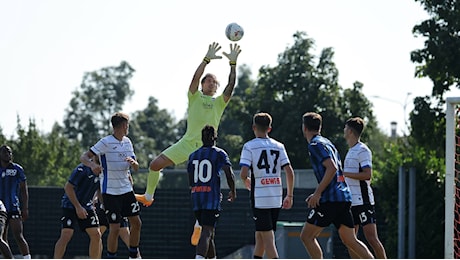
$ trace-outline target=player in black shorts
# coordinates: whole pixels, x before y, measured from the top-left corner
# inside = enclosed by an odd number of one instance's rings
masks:
[[[77,226],[83,231],[87,233],[90,239],[89,254],[89,258],[101,258],[102,248],[101,234],[98,217],[95,210],[94,203],[95,194],[98,189],[100,184],[98,175],[92,172],[91,168],[80,164],[73,171],[69,179],[64,187],[65,193],[62,198],[62,202],[61,233],[60,237],[55,245],[54,258],[63,258],[66,250],[67,245],[73,236],[74,231]]]

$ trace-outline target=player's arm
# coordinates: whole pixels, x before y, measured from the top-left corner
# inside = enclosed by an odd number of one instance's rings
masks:
[[[346,177],[358,180],[370,180],[372,175],[372,168],[370,167],[364,167],[361,172],[354,173],[350,172],[343,172],[343,175]]]
[[[135,158],[131,157],[127,156],[129,157],[126,157],[126,161],[130,164],[131,169],[135,172],[137,172],[139,169],[139,164]]]
[[[221,59],[222,57],[216,55],[217,51],[219,51],[221,48],[218,43],[214,42],[213,43],[209,45],[208,50],[205,56],[200,64],[196,70],[193,76],[191,83],[189,87],[189,91],[193,94],[197,91],[200,83],[200,79],[204,72],[204,70],[207,64],[213,59]]]
[[[251,188],[251,179],[249,177],[249,167],[245,165],[242,165],[241,168],[240,173],[240,177],[245,184],[246,187],[249,191]]]
[[[294,180],[295,176],[294,175],[294,171],[291,165],[289,164],[283,167],[283,168],[286,174],[287,192],[286,196],[283,201],[283,208],[288,209],[292,207],[293,200]]]
[[[92,172],[98,175],[102,171],[102,167],[98,164],[96,158],[95,160],[96,154],[91,150],[89,150],[87,151],[81,155],[80,160],[84,165],[91,168]]]
[[[25,180],[20,182],[20,186],[21,204],[21,216],[23,221],[25,221],[28,217],[28,200],[29,202],[28,190],[27,181]]]
[[[227,57],[229,60],[230,68],[230,72],[227,86],[225,88],[223,93],[224,97],[224,101],[227,103],[230,99],[233,93],[236,81],[236,66],[238,55],[239,55],[241,51],[240,46],[235,43],[234,45],[230,44],[230,53],[228,54],[224,52],[223,55]]]
[[[69,182],[67,181],[64,187],[65,192],[76,211],[77,215],[80,219],[84,219],[87,217],[87,213],[86,211],[79,202],[76,195],[75,190],[75,186]]]
[[[314,208],[319,205],[320,198],[322,193],[327,187],[335,176],[336,176],[337,166],[332,160],[331,158],[327,158],[327,159],[322,162],[324,163],[322,163],[325,168],[325,173],[322,179],[315,190],[316,191],[307,198],[307,203],[309,207]]]
[[[229,187],[230,191],[229,193],[228,200],[229,202],[233,202],[236,197],[236,196],[235,176],[232,169],[229,165],[224,165],[222,169],[224,170],[226,177],[227,183]]]

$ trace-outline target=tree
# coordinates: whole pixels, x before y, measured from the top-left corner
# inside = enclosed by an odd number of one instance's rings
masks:
[[[343,129],[345,120],[354,115],[361,115],[371,122],[369,131],[371,136],[375,122],[369,102],[362,93],[362,84],[356,84],[354,90],[348,92],[345,96],[342,88],[338,83],[338,71],[333,61],[334,52],[331,47],[323,49],[317,59],[311,52],[314,46],[314,41],[306,36],[306,32],[298,32],[293,35],[294,44],[278,56],[278,63],[275,67],[264,66],[260,68],[257,82],[253,83],[249,81],[250,75],[243,70],[236,89],[242,94],[236,95],[232,102],[230,111],[226,111],[222,124],[227,130],[231,124],[235,129],[235,122],[240,122],[241,126],[236,128],[241,133],[239,138],[232,136],[231,141],[239,143],[244,142],[254,137],[251,128],[253,114],[260,112],[269,112],[273,118],[273,129],[270,135],[274,138],[282,141],[285,145],[294,168],[309,168],[309,162],[306,158],[306,141],[302,135],[301,128],[301,117],[305,112],[314,111],[320,113],[323,117],[324,124],[322,133],[333,141],[339,143],[341,152],[345,152],[347,148],[343,136]],[[246,84],[239,91],[241,83]]]
[[[72,169],[79,164],[79,158],[82,151],[79,143],[70,140],[61,134],[62,132],[55,127],[47,137],[39,132],[34,121],[30,120],[27,129],[18,124],[17,133],[18,137],[17,140],[12,140],[10,145],[13,149],[14,161],[18,163],[24,168],[29,185],[48,186],[63,186],[70,175]]]
[[[420,23],[413,28],[413,35],[427,37],[424,48],[412,51],[411,56],[411,60],[417,64],[415,75],[419,77],[429,77],[433,83],[432,95],[436,97],[442,98],[445,92],[449,90],[452,86],[460,87],[460,1],[456,0],[445,0],[441,1],[425,0],[414,0],[420,2],[425,10],[431,15],[431,18]]]
[[[118,67],[106,67],[96,71],[85,73],[79,90],[73,91],[73,96],[66,111],[64,122],[64,133],[71,139],[79,140],[83,147],[87,148],[95,143],[103,136],[107,135],[111,131],[110,118],[113,113],[121,110],[125,101],[133,95],[134,91],[130,87],[129,82],[135,70],[126,62],[122,61]]]
[[[153,97],[149,97],[148,107],[143,110],[135,112],[134,111],[130,125],[129,135],[132,140],[135,149],[138,160],[140,164],[143,168],[147,168],[151,160],[159,154],[163,150],[172,144],[179,138],[177,133],[176,124],[173,117],[164,109],[159,109],[157,103],[159,102]]]

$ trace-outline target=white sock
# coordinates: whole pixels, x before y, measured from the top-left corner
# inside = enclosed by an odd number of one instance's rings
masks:
[[[153,198],[153,194],[151,194],[145,193],[144,195],[147,200],[151,201]]]
[[[200,255],[196,255],[195,259],[204,259],[206,258]]]
[[[24,254],[23,259],[31,259],[31,255],[29,254],[25,255]]]

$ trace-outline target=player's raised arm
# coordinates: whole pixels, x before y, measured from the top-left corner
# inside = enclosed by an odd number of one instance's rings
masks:
[[[218,43],[214,42],[213,43],[209,45],[208,50],[203,60],[198,67],[195,72],[192,79],[191,83],[189,87],[189,91],[193,94],[194,93],[198,90],[199,85],[199,81],[204,72],[204,70],[207,64],[213,59],[220,59],[223,57],[221,56],[217,56],[216,54],[221,48]]]
[[[232,95],[235,86],[236,80],[236,65],[238,56],[241,52],[240,46],[235,43],[234,45],[230,44],[230,53],[228,54],[224,52],[223,55],[227,57],[229,60],[230,68],[230,72],[227,86],[225,88],[223,93],[224,95],[224,102],[228,102]]]

